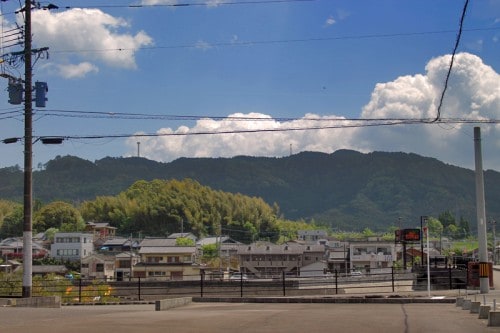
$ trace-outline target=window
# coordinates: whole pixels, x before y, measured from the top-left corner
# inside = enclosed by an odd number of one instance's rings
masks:
[[[118,263],[118,268],[129,268],[130,266],[130,260],[119,260]]]
[[[58,249],[56,252],[57,256],[78,256],[79,254],[79,250],[77,249]]]
[[[162,257],[158,256],[150,256],[152,257],[147,257],[147,262],[150,263],[158,263],[162,261]]]
[[[104,264],[100,263],[96,264],[96,272],[104,272]]]

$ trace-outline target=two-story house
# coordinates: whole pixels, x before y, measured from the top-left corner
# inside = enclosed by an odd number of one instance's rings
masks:
[[[159,280],[199,280],[200,276],[200,270],[195,261],[197,251],[195,246],[176,246],[176,240],[173,238],[145,238],[140,244],[139,254],[140,256],[140,262],[133,267],[133,273],[134,277],[138,277]]]
[[[395,243],[393,242],[373,241],[375,242],[351,242],[349,245],[350,265],[351,271],[359,271],[369,273],[381,273],[385,272],[392,267],[396,257]]]
[[[56,233],[54,237],[54,242],[51,246],[51,257],[57,259],[62,260],[75,261],[79,261],[83,258],[93,253],[93,234],[89,233],[70,232],[68,233]]]
[[[303,263],[303,254],[304,250],[302,245],[294,243],[288,244],[278,245],[267,242],[259,242],[248,245],[240,245],[238,248],[238,255],[240,263],[241,271],[243,273],[261,278],[267,278],[280,277],[283,273],[298,276]]]

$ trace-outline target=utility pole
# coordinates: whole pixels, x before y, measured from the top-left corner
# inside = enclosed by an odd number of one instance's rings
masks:
[[[476,199],[477,221],[479,252],[479,271],[480,293],[489,293],[489,266],[487,252],[486,221],[486,219],[484,185],[482,160],[481,137],[480,127],[474,127],[474,140],[475,162],[476,184]]]
[[[25,147],[24,156],[24,209],[23,232],[23,274],[22,297],[27,298],[32,297],[32,144],[33,146],[32,137],[32,48],[31,15],[31,0],[25,0],[25,46],[24,50],[25,66],[25,103],[24,107],[25,117],[25,126],[24,143]]]

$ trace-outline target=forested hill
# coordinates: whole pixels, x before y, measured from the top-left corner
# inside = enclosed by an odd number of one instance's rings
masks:
[[[307,152],[281,158],[246,157],[222,158],[182,158],[169,163],[161,163],[141,158],[106,158],[93,162],[70,156],[56,158],[45,165],[43,170],[36,170],[33,174],[34,198],[46,203],[56,200],[80,202],[104,195],[115,195],[125,190],[137,180],[170,179],[180,179],[191,178],[212,189],[261,197],[270,205],[277,203],[286,219],[312,219],[329,224],[334,228],[348,229],[368,227],[375,229],[397,224],[399,217],[404,225],[416,225],[421,215],[437,216],[445,211],[462,216],[475,224],[475,173],[471,170],[445,164],[435,159],[423,157],[415,154],[377,152],[365,154],[348,150],[340,150],[331,154]],[[22,170],[13,167],[0,169],[0,199],[22,201],[23,179]],[[488,219],[500,220],[500,172],[486,171],[484,176]]]

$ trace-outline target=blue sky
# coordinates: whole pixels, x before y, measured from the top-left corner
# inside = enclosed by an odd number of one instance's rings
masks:
[[[93,161],[106,157],[135,156],[139,147],[141,157],[167,162],[180,157],[284,156],[306,150],[330,153],[338,149],[352,149],[360,151],[404,151],[437,158],[447,163],[474,169],[473,123],[446,123],[359,127],[359,119],[418,119],[435,117],[457,35],[465,0],[380,0],[244,1],[156,0],[128,1],[61,0],[52,2],[61,8],[54,10],[33,10],[33,47],[49,47],[49,57],[38,60],[34,66],[34,81],[46,81],[49,87],[47,107],[35,109],[33,127],[35,136],[61,136],[66,138],[62,145],[43,145],[38,140],[33,147],[34,167],[58,156],[72,155]],[[442,119],[500,119],[500,0],[475,0],[469,2],[460,42],[441,111]],[[2,78],[0,94],[0,139],[24,136],[22,106],[8,104],[7,80]],[[500,170],[500,124],[481,124],[484,168]],[[23,144],[0,145],[0,167],[23,165]],[[22,17],[14,14],[16,1],[1,2],[3,35],[17,21],[22,25]],[[1,72],[18,77],[23,76],[24,68],[3,62]],[[20,50],[16,48],[3,48],[2,54]],[[316,130],[299,130],[312,127],[330,127]],[[125,137],[134,134],[145,134],[153,136]],[[218,132],[227,134],[196,135]]]

